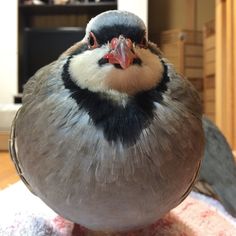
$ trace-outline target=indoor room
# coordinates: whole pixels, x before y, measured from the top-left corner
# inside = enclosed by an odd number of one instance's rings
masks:
[[[0,217],[0,235],[23,236],[147,236],[152,235],[181,236],[236,235],[236,13],[236,2],[231,0],[44,0],[10,0],[1,2],[0,15],[0,27],[2,31],[0,42]]]

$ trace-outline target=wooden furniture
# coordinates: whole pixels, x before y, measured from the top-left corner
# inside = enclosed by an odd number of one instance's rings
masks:
[[[236,0],[216,0],[216,122],[219,127],[223,132],[234,151],[236,149],[236,40],[235,42],[236,36]]]
[[[203,87],[203,54],[202,35],[201,31],[186,30],[178,29],[171,30],[165,31],[161,33],[161,48],[166,58],[168,58],[171,63],[173,63],[177,71],[178,72],[186,77],[195,87],[198,91],[202,99]]]
[[[215,22],[214,20],[205,24],[204,29],[204,38],[203,43],[204,47],[204,72],[203,87],[204,95],[203,93],[204,101],[204,112],[214,123],[215,121]]]
[[[117,0],[112,1],[92,2],[86,1],[81,3],[70,5],[54,5],[50,4],[42,5],[28,5],[18,4],[18,20],[19,24],[18,31],[18,73],[18,92],[21,93],[23,85],[28,79],[28,73],[26,77],[25,66],[30,61],[24,62],[25,58],[24,57],[26,47],[28,51],[32,50],[27,48],[28,43],[26,40],[27,33],[26,33],[25,29],[33,30],[37,30],[42,32],[42,38],[43,36],[44,30],[50,31],[50,30],[54,31],[59,28],[62,30],[68,30],[68,27],[78,27],[85,28],[88,22],[91,18],[104,11],[115,9],[117,9]],[[50,54],[49,50],[44,50],[45,55]],[[57,42],[57,36],[53,36],[55,37],[55,45]],[[66,45],[64,50],[68,48],[68,45]],[[40,35],[38,37],[40,40]],[[80,40],[80,37],[77,38]]]

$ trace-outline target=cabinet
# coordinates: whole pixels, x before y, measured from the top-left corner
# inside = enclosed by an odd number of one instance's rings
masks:
[[[84,1],[86,2],[70,5],[54,5],[50,4],[40,5],[30,5],[18,4],[18,81],[18,92],[21,93],[25,83],[38,67],[45,65],[54,60],[56,55],[58,56],[73,43],[80,40],[83,36],[86,25],[91,18],[104,11],[117,9],[117,1],[102,1],[98,2]],[[16,97],[14,100],[20,102],[20,97]],[[51,45],[54,41],[55,43],[52,48]]]
[[[215,122],[215,95],[216,97],[215,90],[215,38],[215,21],[211,21],[207,23],[206,23],[204,27],[204,112],[211,120]]]
[[[188,79],[194,86],[199,93],[199,95],[203,101],[203,55],[202,36],[202,32],[198,31],[178,29],[163,31],[161,34],[161,42],[160,46],[166,58],[173,64],[176,69],[176,71]]]

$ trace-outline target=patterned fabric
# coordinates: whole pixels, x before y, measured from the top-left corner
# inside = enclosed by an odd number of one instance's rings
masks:
[[[0,192],[0,235],[9,236],[71,236],[74,225],[71,221],[66,220],[59,216],[49,208],[39,199],[29,192],[22,182],[19,182]],[[191,193],[191,195],[181,204],[164,217],[148,228],[144,230],[140,230],[132,233],[122,234],[122,236],[138,236],[136,235],[147,236],[236,236],[236,219],[229,216],[217,201],[196,193]],[[88,233],[85,228],[78,226],[76,228],[77,236],[99,235],[97,234]],[[116,234],[117,236],[121,234]]]

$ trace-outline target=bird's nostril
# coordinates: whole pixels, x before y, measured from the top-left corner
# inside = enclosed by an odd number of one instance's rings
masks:
[[[133,42],[128,38],[127,40],[126,38],[126,44],[128,47],[129,48],[132,50],[133,46]]]
[[[111,40],[110,47],[112,50],[116,48],[119,42],[119,39],[118,38],[114,38]]]

